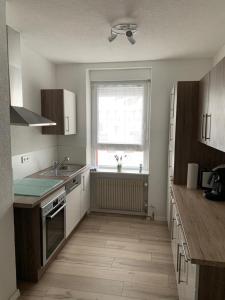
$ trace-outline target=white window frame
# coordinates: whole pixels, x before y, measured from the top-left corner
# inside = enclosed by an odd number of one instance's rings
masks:
[[[136,81],[132,80],[133,81],[91,81],[91,111],[92,133],[91,139],[92,147],[92,164],[97,167],[96,156],[96,152],[99,150],[105,150],[124,151],[143,151],[144,155],[143,164],[143,169],[148,171],[149,167],[149,121],[150,99],[150,88],[151,80],[140,80]],[[143,114],[144,112],[143,121],[144,126],[143,131],[143,141],[141,145],[131,144],[109,144],[97,143],[97,134],[98,130],[97,121],[97,114],[98,110],[97,103],[97,86],[102,85],[133,85],[131,84],[138,85],[144,85],[144,105]],[[111,166],[100,166],[100,168],[106,168],[108,169],[116,167]],[[132,167],[126,167],[126,169],[135,169]]]

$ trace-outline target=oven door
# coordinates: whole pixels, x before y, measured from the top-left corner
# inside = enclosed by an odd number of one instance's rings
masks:
[[[65,202],[62,202],[61,204],[54,209],[47,215],[43,218],[43,265],[45,265],[50,258],[51,256],[60,245],[65,238],[65,206],[66,206]]]

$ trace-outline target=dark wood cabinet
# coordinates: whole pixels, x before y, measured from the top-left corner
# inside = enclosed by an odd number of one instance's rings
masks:
[[[184,82],[178,82],[171,94],[171,104],[169,138],[168,167],[169,172],[169,176],[168,181],[173,180],[175,184],[186,184],[187,172],[187,166],[189,162],[196,162],[196,156],[197,132],[196,130],[198,118],[198,104],[199,86],[199,82],[195,81],[188,81]]]
[[[202,133],[202,115],[205,115],[204,125],[208,125],[208,129],[206,137],[209,137],[209,121],[208,104],[209,73],[200,83],[196,81],[184,82],[178,82],[177,84],[170,94],[171,104],[170,114],[169,133],[168,158],[168,188],[172,180],[176,184],[186,185],[187,181],[187,167],[189,162],[194,162],[199,164],[200,169],[208,168],[210,169],[217,166],[217,165],[225,163],[225,153],[214,148],[208,146],[209,139],[202,139],[204,144],[198,141],[199,132],[195,129],[200,125],[200,138]],[[204,99],[203,95],[206,95],[204,103]],[[223,135],[225,130],[221,131]],[[201,114],[201,118],[199,118],[200,112]],[[222,113],[225,117],[225,112]]]
[[[24,208],[14,208],[15,239],[16,259],[17,280],[31,281],[36,282],[39,278],[39,271],[41,268],[41,260],[42,256],[41,245],[41,225],[40,210],[39,206],[30,209]]]
[[[15,239],[16,261],[16,266],[17,280],[22,281],[37,282],[41,277],[63,247],[67,240],[66,240],[58,247],[56,251],[49,260],[46,265],[42,266],[42,231],[41,216],[40,207],[39,205],[32,208],[14,207],[14,217]]]
[[[76,99],[74,93],[67,90],[61,89],[45,89],[41,91],[41,98],[42,114],[43,116],[52,120],[58,124],[55,126],[50,126],[42,127],[42,134],[46,134],[67,135],[76,134]]]

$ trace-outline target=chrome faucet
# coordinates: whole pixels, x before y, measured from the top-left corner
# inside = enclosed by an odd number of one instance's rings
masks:
[[[63,160],[63,161],[57,163],[56,161],[54,165],[54,170],[57,171],[60,167],[61,166],[66,162],[67,162],[71,159],[69,158],[71,157],[65,156]]]

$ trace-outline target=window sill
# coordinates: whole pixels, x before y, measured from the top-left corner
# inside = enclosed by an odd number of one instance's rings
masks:
[[[145,170],[142,170],[141,174],[139,171],[139,170],[126,169],[122,169],[121,172],[118,172],[117,169],[107,168],[109,169],[105,168],[98,168],[93,171],[92,169],[92,172],[100,173],[113,174],[127,174],[144,175],[149,175],[149,172]]]

